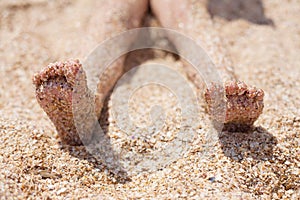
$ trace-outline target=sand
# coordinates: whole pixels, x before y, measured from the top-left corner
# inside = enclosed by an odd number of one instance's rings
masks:
[[[265,91],[265,107],[253,130],[243,133],[219,133],[217,142],[211,149],[207,156],[203,156],[205,135],[210,129],[208,117],[202,100],[199,105],[199,121],[194,125],[195,137],[189,150],[174,162],[158,170],[146,171],[125,177],[114,173],[102,161],[97,160],[82,147],[62,146],[53,125],[36,101],[34,88],[31,79],[33,74],[49,63],[70,58],[82,58],[87,54],[86,49],[91,49],[97,44],[89,35],[88,22],[92,15],[90,1],[52,1],[48,3],[44,0],[7,1],[3,0],[0,4],[0,143],[0,199],[136,199],[140,198],[173,199],[180,198],[201,199],[299,199],[300,189],[300,77],[300,2],[296,0],[287,1],[273,0],[263,0],[264,10],[253,7],[244,13],[227,14],[225,8],[211,9],[216,27],[222,35],[234,62],[235,71],[239,78],[248,84],[255,85]],[[148,120],[146,115],[152,103],[161,102],[165,110],[170,114],[165,127],[158,135],[163,136],[176,131],[176,102],[164,88],[150,87],[137,92],[133,97],[131,113],[135,111],[142,115],[133,115],[133,119],[140,124]],[[103,113],[101,123],[111,139],[112,146],[117,148],[123,147],[128,152],[152,149],[151,143],[144,143],[137,140],[126,140],[112,113],[112,99],[108,99],[107,106]],[[169,54],[158,52],[135,53],[148,63],[155,62],[172,65],[180,71],[182,63]],[[120,93],[125,95],[127,89],[131,87],[130,82],[119,86]],[[139,70],[133,77],[143,80],[146,72]],[[130,56],[134,58],[127,64],[138,62],[135,55]]]

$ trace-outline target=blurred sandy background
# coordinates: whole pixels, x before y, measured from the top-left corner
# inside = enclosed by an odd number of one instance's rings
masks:
[[[102,163],[95,160],[81,147],[60,147],[54,127],[35,100],[34,88],[31,79],[33,74],[49,63],[70,58],[82,58],[98,43],[93,37],[95,26],[91,25],[93,14],[97,9],[93,1],[47,0],[0,0],[0,7],[0,170],[0,199],[62,199],[66,198],[75,199],[83,198],[100,199],[114,198],[119,199],[152,198],[173,199],[177,198],[236,199],[299,199],[300,193],[300,50],[300,0],[245,0],[233,0],[225,1],[209,0],[208,8],[215,22],[215,26],[224,38],[235,65],[235,70],[239,78],[247,83],[263,89],[266,94],[264,112],[256,123],[256,129],[247,133],[220,133],[218,144],[214,148],[214,155],[208,160],[203,160],[201,156],[202,133],[207,132],[206,115],[201,105],[203,121],[199,121],[197,132],[199,136],[195,141],[191,150],[186,156],[162,170],[154,172],[139,174],[124,182],[120,180],[106,170]],[[160,88],[149,88],[136,97],[146,109],[151,103],[149,96],[165,102]],[[169,54],[155,53],[151,56],[145,56],[144,61],[148,58],[180,67],[180,63]],[[112,118],[103,123],[110,136],[118,135],[119,131]],[[134,75],[143,78],[143,72]],[[101,26],[101,19],[95,25]],[[170,123],[170,127],[177,125]],[[108,102],[108,114],[110,109]]]

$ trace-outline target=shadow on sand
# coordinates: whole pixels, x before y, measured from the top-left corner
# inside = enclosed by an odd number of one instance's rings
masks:
[[[241,161],[246,158],[251,158],[255,160],[262,160],[264,161],[272,159],[273,155],[273,148],[277,143],[277,139],[263,127],[259,126],[260,127],[252,127],[249,131],[243,132],[234,132],[224,131],[219,134],[219,141],[224,155],[230,158],[235,161]]]
[[[110,138],[107,134],[109,122],[108,123],[109,114],[108,103],[110,98],[110,94],[106,99],[101,113],[101,117],[99,120],[100,125],[103,131],[97,133],[95,130],[94,135],[91,143],[87,145],[77,146],[61,145],[62,150],[66,151],[71,155],[81,160],[85,160],[92,164],[94,168],[98,168],[101,172],[105,171],[109,172],[107,174],[108,178],[113,182],[111,183],[120,184],[124,184],[131,181],[131,180],[127,172],[119,161],[119,159],[112,146]]]
[[[109,127],[109,123],[108,119],[110,115],[109,112],[109,108],[108,104],[110,100],[112,91],[106,98],[102,109],[101,114],[99,121],[102,130],[95,130],[93,140],[89,145],[79,146],[75,147],[66,145],[61,146],[63,150],[69,152],[73,156],[82,160],[85,160],[93,164],[94,168],[97,168],[101,171],[108,170],[108,178],[112,180],[112,182],[117,183],[123,184],[132,181],[128,173],[125,168],[120,161],[121,160],[115,151],[112,145],[111,140],[107,133],[109,132],[108,127]],[[150,49],[145,50],[140,50],[134,51],[128,54],[124,66],[124,73],[129,70],[154,57],[154,52]]]
[[[273,20],[267,17],[266,17],[262,0],[209,0],[207,4],[207,9],[209,12],[212,18],[216,16],[221,17],[225,19],[230,21],[240,19],[244,19],[252,23],[262,25],[267,25],[275,27]]]

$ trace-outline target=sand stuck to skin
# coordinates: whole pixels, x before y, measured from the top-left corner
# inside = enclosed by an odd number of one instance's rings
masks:
[[[199,123],[195,124],[196,137],[191,148],[186,154],[162,169],[136,174],[129,177],[119,176],[108,170],[102,162],[94,158],[81,146],[61,146],[55,128],[35,99],[35,89],[31,80],[34,73],[51,62],[73,58],[82,58],[89,52],[81,52],[82,49],[91,49],[97,44],[89,35],[87,24],[92,15],[92,1],[59,1],[31,0],[19,1],[1,0],[0,5],[0,160],[0,199],[138,199],[176,199],[181,198],[198,199],[297,199],[300,195],[300,33],[300,1],[263,0],[264,10],[257,4],[250,6],[245,14],[236,12],[226,13],[226,6],[210,10],[214,17],[216,28],[223,36],[234,62],[236,73],[240,79],[265,90],[265,107],[253,130],[243,133],[231,133],[223,132],[218,135],[218,141],[212,149],[213,153],[207,157],[203,156],[203,136],[209,130],[208,119],[202,100],[200,104]],[[137,92],[130,103],[132,107],[132,113],[141,113],[133,118],[138,124],[148,120],[143,117],[153,102],[162,102],[166,110],[170,109],[170,120],[165,124],[170,133],[177,127],[175,101],[163,88],[150,87]],[[146,62],[155,62],[167,64],[177,67],[180,71],[182,64],[168,53],[148,52],[134,52],[127,64],[138,62],[137,57]],[[109,98],[101,122],[107,133],[112,139],[112,144],[118,145],[123,133],[119,128],[111,114],[111,102]],[[144,143],[126,141],[120,141],[126,151],[152,149]],[[126,88],[130,88],[130,82],[120,86],[120,91],[126,93]],[[133,75],[142,80],[145,74],[142,70]],[[160,134],[169,134],[163,130]]]

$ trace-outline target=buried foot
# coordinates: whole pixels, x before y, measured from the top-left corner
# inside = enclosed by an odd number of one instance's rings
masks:
[[[248,86],[244,82],[238,81],[226,81],[224,87],[225,97],[224,99],[224,94],[220,96],[220,92],[222,92],[222,88],[214,84],[213,84],[206,90],[205,95],[205,99],[207,103],[208,107],[208,111],[211,115],[213,120],[219,123],[224,123],[224,129],[231,131],[242,131],[246,129],[250,128],[260,115],[262,113],[264,105],[263,102],[264,93],[263,90]],[[225,108],[222,108],[222,101],[226,107],[226,112],[224,116],[224,112]],[[216,99],[219,95],[220,99]]]
[[[50,64],[39,73],[34,75],[33,82],[36,88],[36,97],[39,103],[54,124],[61,139],[62,143],[72,145],[81,145],[83,140],[88,141],[92,137],[90,129],[93,124],[83,123],[87,131],[83,134],[79,135],[76,129],[73,112],[74,106],[79,105],[82,112],[82,119],[86,121],[88,120],[87,113],[92,112],[92,108],[88,102],[92,101],[92,96],[86,85],[86,76],[79,61],[80,60],[70,60],[65,62],[58,62]],[[76,95],[73,95],[74,87],[76,87]]]

